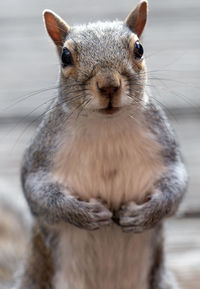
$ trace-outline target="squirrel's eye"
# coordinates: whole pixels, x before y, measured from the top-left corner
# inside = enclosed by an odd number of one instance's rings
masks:
[[[69,65],[73,65],[73,59],[71,53],[68,48],[64,47],[63,50],[61,58],[62,62],[62,66],[65,67]]]
[[[137,59],[141,59],[143,55],[144,51],[142,46],[139,41],[137,41],[135,42],[134,51],[134,57]]]

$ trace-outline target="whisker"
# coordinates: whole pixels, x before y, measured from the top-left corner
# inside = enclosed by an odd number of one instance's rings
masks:
[[[59,86],[54,86],[56,87],[52,86],[54,87],[45,88],[32,92],[29,94],[22,97],[21,97],[13,103],[10,105],[2,109],[4,110],[1,111],[5,111],[9,109],[10,109],[16,105],[29,98],[38,94],[40,94],[47,91],[53,90],[59,88]]]
[[[1,110],[3,112],[8,110],[12,108],[18,104],[30,98],[31,97],[42,93],[45,92],[58,89],[60,88],[64,88],[66,90],[67,88],[71,88],[80,86],[84,86],[86,85],[78,81],[78,83],[71,85],[64,85],[60,84],[58,85],[45,88],[40,89],[32,92],[28,94],[18,98],[15,102],[8,106],[7,106]]]
[[[149,94],[146,90],[147,95],[158,103],[164,110],[167,114],[169,117],[170,115],[172,119],[177,122],[177,121],[176,117],[172,114],[168,107],[165,105],[155,97],[151,94]],[[159,92],[157,88],[155,86],[155,88],[157,92],[158,95],[159,93]]]
[[[12,127],[8,134],[7,133],[6,137],[10,135],[10,133],[14,131],[20,124],[25,122],[30,115],[36,111],[41,107],[51,102],[57,98],[57,96],[51,98],[39,105],[35,107],[32,111],[28,113],[21,119],[16,123],[14,127]],[[82,94],[81,94],[74,96],[75,97],[62,101],[64,102],[57,103],[57,105],[61,104],[66,103],[70,104],[71,103],[75,100],[80,100],[78,99],[82,98]],[[56,106],[52,107],[49,108],[51,109],[49,109],[43,113],[41,113],[43,114],[32,121],[30,125],[31,125],[36,121],[38,120],[47,113],[51,110],[53,110]]]
[[[19,141],[21,137],[22,137],[29,127],[30,127],[37,121],[43,117],[48,113],[55,109],[57,107],[58,107],[63,104],[66,103],[66,100],[63,101],[58,103],[57,104],[41,114],[40,115],[40,116],[34,119],[28,124],[20,135],[17,139],[15,143],[15,144],[12,149],[14,149],[16,145]],[[75,111],[75,110],[79,108],[82,104],[80,104],[73,110],[72,111],[69,115],[67,115],[66,121]],[[81,96],[82,98],[82,95]]]

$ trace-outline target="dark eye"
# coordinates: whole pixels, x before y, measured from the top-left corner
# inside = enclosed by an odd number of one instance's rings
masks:
[[[68,48],[64,47],[63,50],[61,58],[62,62],[62,66],[65,67],[69,65],[73,65],[73,59],[71,53]]]
[[[141,59],[143,55],[144,51],[142,46],[139,41],[137,41],[135,42],[134,51],[134,57],[137,59]]]

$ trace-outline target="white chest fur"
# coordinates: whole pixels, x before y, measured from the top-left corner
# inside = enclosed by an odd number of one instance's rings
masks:
[[[155,140],[150,132],[147,128],[144,121],[140,115],[134,115],[134,119],[128,115],[120,114],[122,115],[111,117],[80,117],[69,122],[66,127],[66,133],[63,137],[62,143],[59,148],[54,161],[54,175],[57,181],[68,188],[71,193],[79,197],[83,200],[88,200],[91,198],[99,198],[107,203],[108,207],[116,209],[122,204],[132,200],[138,202],[144,199],[146,194],[153,192],[153,185],[163,171],[163,166],[160,151],[160,146]]]
[[[150,230],[140,234],[129,234],[123,233],[120,227],[114,224],[111,226],[102,228],[96,231],[81,230],[69,224],[65,224],[60,227],[60,242],[56,253],[57,271],[54,277],[55,289],[131,289],[135,288],[140,289],[149,289],[148,280],[152,264],[152,243],[154,231]]]

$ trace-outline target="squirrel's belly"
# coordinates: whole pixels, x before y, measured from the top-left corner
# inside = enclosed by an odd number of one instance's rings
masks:
[[[55,275],[54,282],[56,289],[86,289],[90,288],[97,289],[120,289],[124,288],[129,289],[135,288],[140,289],[148,289],[149,276],[152,264],[151,247],[152,245],[153,229],[140,234],[129,234],[123,233],[120,227],[114,224],[112,226],[102,228],[96,231],[90,231],[82,230],[70,225],[66,229],[66,223],[64,228],[62,227],[60,231],[58,250],[56,255],[59,262],[57,271]]]
[[[153,185],[162,173],[164,168],[160,153],[161,149],[159,144],[153,139],[149,132],[145,132],[145,129],[137,126],[125,129],[124,130],[117,127],[117,132],[112,132],[112,125],[109,134],[105,134],[104,130],[99,129],[98,134],[94,132],[90,133],[88,137],[80,133],[68,139],[58,152],[54,161],[54,169],[53,173],[56,181],[67,187],[71,193],[83,200],[88,200],[91,198],[98,198],[107,203],[108,207],[116,209],[122,204],[131,201],[141,202],[146,195],[153,192]]]

